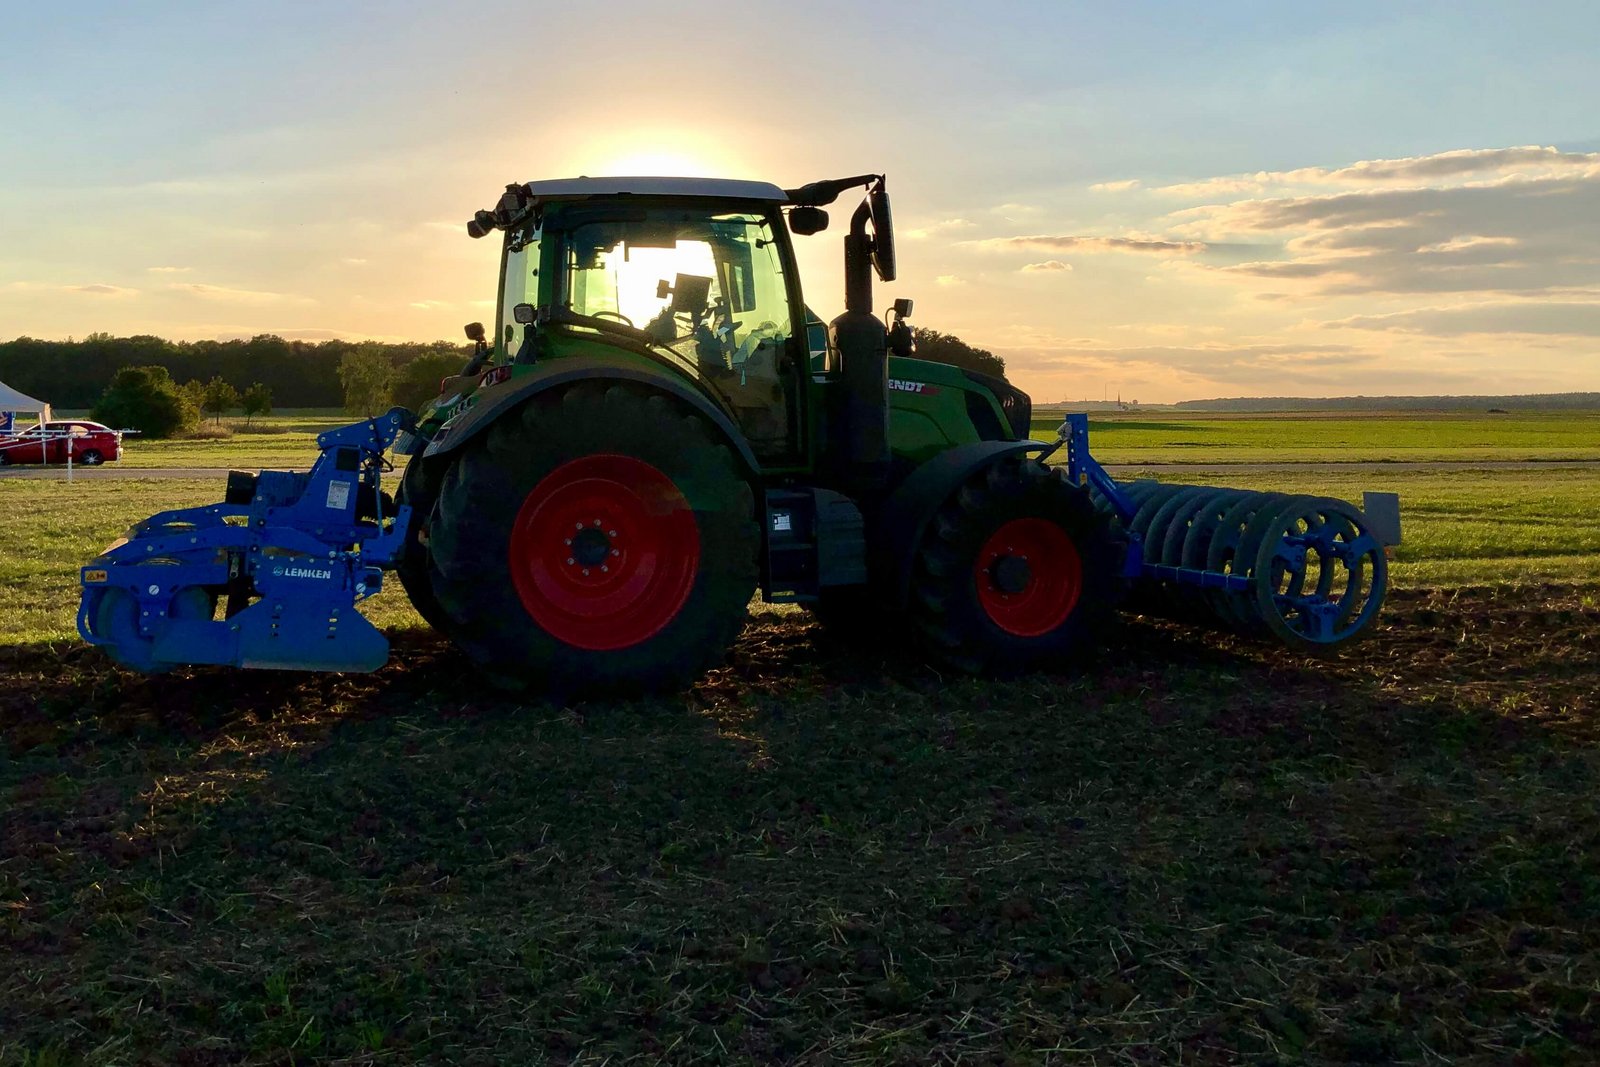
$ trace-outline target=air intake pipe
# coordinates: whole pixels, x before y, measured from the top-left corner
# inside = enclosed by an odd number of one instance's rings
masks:
[[[846,311],[830,323],[830,340],[841,361],[841,391],[836,394],[831,417],[833,466],[845,491],[854,496],[869,498],[884,489],[890,470],[888,431],[887,330],[873,311],[872,256],[875,238],[866,232],[873,213],[865,199],[852,216],[850,231],[844,239],[845,257]]]

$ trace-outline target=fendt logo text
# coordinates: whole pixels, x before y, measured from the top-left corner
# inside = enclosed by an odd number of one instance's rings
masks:
[[[939,391],[938,387],[921,382],[906,380],[888,379],[888,390],[926,395],[936,395]]]

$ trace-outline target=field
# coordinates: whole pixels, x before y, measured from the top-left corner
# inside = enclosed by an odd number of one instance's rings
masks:
[[[1400,491],[1407,521],[1385,622],[1369,641],[1332,662],[1146,618],[1129,618],[1068,672],[994,683],[939,675],[895,645],[840,647],[798,609],[757,609],[729,664],[680,697],[562,707],[493,692],[389,590],[374,605],[396,646],[392,664],[371,677],[188,670],[150,679],[114,669],[73,634],[76,568],[138,516],[219,497],[217,479],[0,482],[0,1063],[530,1062],[1105,1063],[1366,1062],[1594,1063],[1600,1053],[1600,467],[1486,468],[1489,461],[1600,459],[1600,421],[1574,417],[1199,419],[1096,422],[1096,454],[1170,479],[1327,492]],[[134,445],[157,466],[305,465],[317,420],[297,415],[301,429],[214,442]],[[1273,444],[1286,422],[1322,456],[1464,462],[1429,468],[1251,469],[1299,456]],[[1184,474],[1181,460],[1242,467]]]

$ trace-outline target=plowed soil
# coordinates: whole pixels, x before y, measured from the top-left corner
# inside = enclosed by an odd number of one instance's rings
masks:
[[[804,614],[757,616],[728,666],[678,698],[559,707],[487,689],[441,640],[404,630],[389,668],[366,678],[188,669],[152,679],[117,670],[91,648],[29,645],[0,649],[0,1062],[862,1062],[1596,1062],[1600,1041],[1600,586],[1396,593],[1376,634],[1333,662],[1155,620],[1131,619],[1071,672],[992,683],[941,675],[893,646],[841,648]]]

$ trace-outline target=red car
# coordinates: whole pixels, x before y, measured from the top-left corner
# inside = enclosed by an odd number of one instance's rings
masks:
[[[94,422],[73,420],[44,423],[15,434],[0,436],[0,465],[30,463],[66,464],[70,445],[72,462],[91,466],[120,459],[122,452],[121,433]]]

